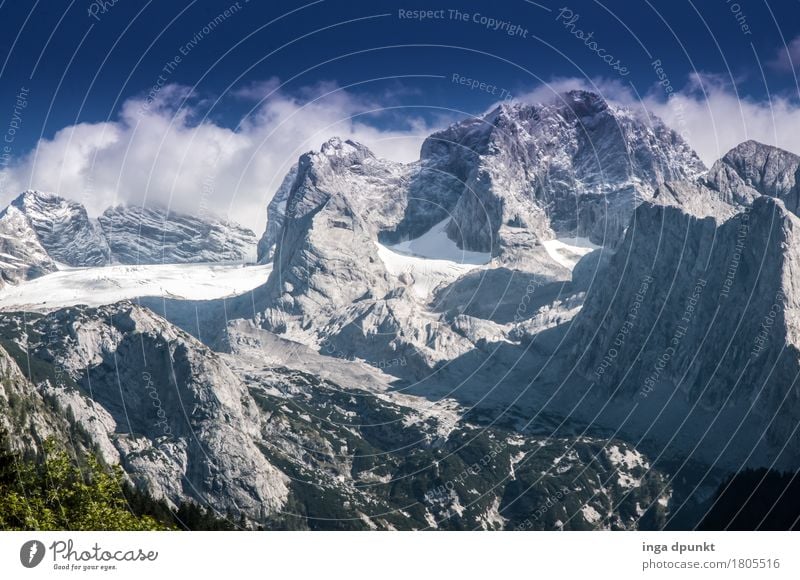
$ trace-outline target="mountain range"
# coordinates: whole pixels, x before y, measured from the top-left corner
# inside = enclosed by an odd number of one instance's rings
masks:
[[[177,215],[158,208],[111,208],[94,221],[77,202],[27,191],[0,214],[4,292],[69,268],[101,269],[111,264],[240,262],[251,252],[265,278],[236,296],[189,298],[144,290],[101,305],[78,298],[19,311],[6,306],[0,331],[1,419],[23,450],[50,436],[66,437],[122,467],[132,484],[173,505],[190,500],[242,518],[246,527],[335,529],[648,529],[697,524],[717,484],[744,467],[799,469],[800,327],[800,247],[795,235],[800,219],[800,157],[754,141],[743,142],[707,169],[683,139],[653,116],[609,103],[596,94],[574,90],[547,104],[507,104],[433,134],[423,143],[419,161],[405,164],[378,158],[363,144],[334,137],[297,160],[270,201],[263,237],[221,220]]]

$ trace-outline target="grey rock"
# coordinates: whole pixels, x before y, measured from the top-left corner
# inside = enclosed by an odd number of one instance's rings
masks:
[[[29,454],[40,452],[44,441],[49,438],[62,439],[68,435],[70,427],[63,413],[66,408],[58,408],[30,383],[27,376],[21,371],[20,365],[26,362],[26,354],[21,345],[6,343],[6,347],[0,347],[0,419],[0,426],[7,438],[7,442],[13,450]],[[14,351],[15,357],[9,354],[9,350]]]
[[[724,465],[749,464],[797,466],[800,449],[794,436],[800,392],[794,379],[800,372],[795,281],[800,269],[799,219],[778,199],[759,195],[750,207],[726,219],[713,215],[699,216],[680,207],[647,202],[639,207],[626,237],[607,267],[605,283],[594,285],[573,324],[577,338],[571,352],[583,377],[613,401],[619,414],[637,404],[636,416],[628,422],[662,443],[676,439],[689,449],[700,439],[695,456]],[[713,418],[713,431],[707,432],[709,419]]]
[[[95,222],[89,218],[85,209],[81,204],[50,194],[34,191],[26,191],[11,202],[11,207],[17,208],[27,219],[43,247],[51,258],[60,263],[74,267],[102,266],[109,262],[109,251],[101,233]]]
[[[109,261],[109,249],[98,226],[88,217],[85,209],[79,204],[51,194],[30,190],[23,193],[0,213],[0,272],[5,282],[16,283],[55,271],[59,264],[75,267],[106,265]]]
[[[285,221],[286,204],[297,176],[298,170],[298,164],[295,164],[286,175],[278,189],[273,196],[267,208],[267,227],[263,235],[259,240],[257,250],[257,260],[259,264],[269,263],[273,259],[275,246]]]
[[[434,142],[422,151],[458,156],[469,171],[463,175],[466,187],[453,214],[450,232],[465,248],[480,251],[497,251],[504,225],[531,230],[541,239],[552,238],[556,233],[584,236],[604,245],[611,245],[620,238],[636,205],[651,196],[657,186],[665,181],[695,177],[705,169],[691,148],[675,133],[654,117],[646,118],[632,111],[610,105],[597,95],[581,91],[570,91],[560,96],[556,103],[544,105],[502,105],[481,119],[464,122],[431,137]]]
[[[255,261],[256,240],[253,232],[236,224],[208,216],[201,218],[180,214],[158,207],[118,206],[106,210],[98,219],[114,261],[123,264],[142,264],[245,261],[250,262]]]
[[[120,463],[133,482],[155,497],[176,505],[188,500],[213,507],[218,513],[235,512],[250,521],[261,521],[284,506],[288,492],[286,476],[266,459],[258,447],[259,414],[242,381],[231,371],[219,355],[148,310],[127,302],[96,309],[84,308],[61,309],[36,320],[28,330],[30,355],[44,364],[60,367],[69,381],[45,381],[44,386],[64,405],[68,405],[108,461]]]
[[[800,157],[784,150],[750,140],[743,143],[732,149],[720,160],[715,163],[704,179],[707,184],[719,193],[723,200],[733,204],[750,205],[757,195],[764,195],[777,198],[783,201],[789,211],[797,214],[800,207],[800,188],[798,184],[798,168],[800,168]]]

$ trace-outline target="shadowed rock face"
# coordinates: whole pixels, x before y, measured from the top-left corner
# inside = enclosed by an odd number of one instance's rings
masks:
[[[296,178],[298,170],[298,164],[295,164],[286,175],[279,188],[275,193],[267,207],[267,226],[263,234],[258,243],[257,252],[257,261],[261,264],[269,263],[273,259],[275,246],[284,224],[286,209],[286,203],[290,194]]]
[[[750,141],[728,153],[700,183],[672,182],[660,188],[653,202],[642,203],[636,211],[627,234],[606,269],[606,279],[592,289],[575,321],[577,339],[571,353],[579,359],[578,369],[586,381],[596,385],[623,410],[638,404],[642,430],[646,427],[651,438],[664,442],[678,434],[687,441],[701,440],[697,454],[711,461],[725,450],[727,465],[737,461],[768,466],[773,460],[790,467],[800,461],[800,447],[795,432],[798,420],[800,357],[797,281],[800,274],[800,221],[784,202],[794,200],[797,157]],[[681,416],[689,421],[681,426]]]

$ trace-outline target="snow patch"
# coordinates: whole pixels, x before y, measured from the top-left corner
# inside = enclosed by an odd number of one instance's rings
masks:
[[[392,251],[409,256],[428,259],[448,261],[463,265],[483,265],[491,261],[491,254],[487,253],[462,250],[447,236],[446,231],[450,218],[446,219],[433,226],[430,230],[421,236],[412,240],[401,242],[389,247]]]
[[[601,515],[593,506],[585,505],[581,508],[581,512],[586,522],[594,524],[601,520]]]
[[[551,240],[547,240],[542,242],[545,249],[552,259],[561,265],[572,270],[581,258],[592,251],[601,248],[593,243],[587,238],[575,237],[569,237],[567,238],[558,238]]]
[[[607,456],[614,466],[623,467],[629,470],[639,467],[645,469],[649,469],[649,464],[641,453],[626,448],[623,453],[617,445],[612,445],[607,448],[606,453]]]
[[[15,286],[7,286],[0,291],[0,309],[30,308],[47,310],[81,304],[93,307],[114,303],[123,300],[146,296],[152,296],[190,300],[207,300],[229,297],[249,291],[265,283],[273,265],[254,266],[207,264],[124,265],[90,268],[71,268],[58,271]]]
[[[438,223],[423,235],[415,239],[388,246],[376,242],[379,257],[390,274],[397,277],[411,285],[416,296],[427,299],[439,285],[449,283],[466,273],[491,262],[491,254],[462,250],[445,234],[449,218]]]

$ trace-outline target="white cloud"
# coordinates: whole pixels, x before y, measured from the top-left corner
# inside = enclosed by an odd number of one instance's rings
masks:
[[[81,202],[95,215],[110,205],[123,202],[137,204],[156,200],[177,210],[196,214],[207,211],[238,221],[260,234],[266,223],[266,205],[288,170],[302,153],[316,148],[333,135],[364,142],[378,155],[401,161],[417,160],[422,140],[434,129],[412,116],[402,129],[388,130],[374,127],[364,113],[376,109],[374,103],[328,84],[305,89],[302,100],[275,91],[277,81],[271,80],[239,90],[235,97],[258,101],[271,93],[268,99],[257,104],[252,114],[235,130],[206,119],[199,120],[184,87],[166,85],[150,100],[146,97],[126,101],[117,121],[79,124],[62,129],[51,139],[42,139],[33,152],[14,162],[4,177],[1,203],[5,204],[23,189],[32,188],[53,192]]]
[[[800,36],[797,36],[787,45],[778,49],[774,60],[768,62],[769,66],[779,71],[790,72],[800,66]]]
[[[758,101],[750,98],[738,96],[731,87],[717,82],[694,79],[687,89],[666,102],[651,94],[646,99],[645,106],[659,116],[670,126],[678,128],[708,166],[739,143],[751,139],[800,154],[800,132],[796,131],[800,124],[800,107],[797,103],[782,96],[775,96],[769,101]]]

